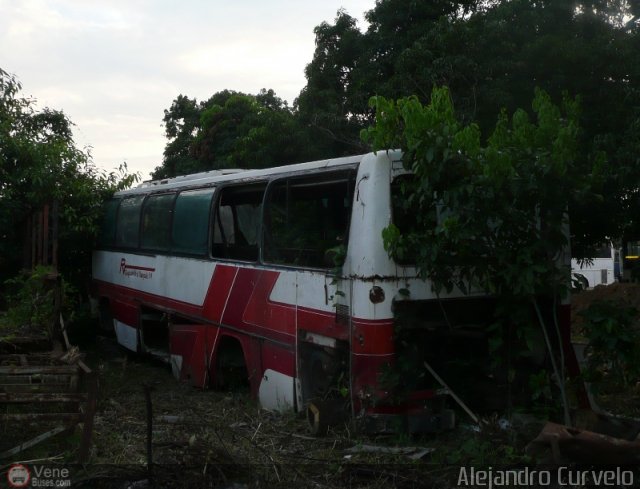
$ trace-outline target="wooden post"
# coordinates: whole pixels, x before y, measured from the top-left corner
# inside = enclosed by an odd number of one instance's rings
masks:
[[[52,205],[52,237],[52,264],[55,271],[57,271],[58,263],[58,225],[59,219],[58,202],[54,201]]]
[[[29,218],[29,222],[31,229],[31,236],[30,234],[31,242],[31,260],[30,267],[32,270],[36,268],[37,254],[37,217],[34,212]]]
[[[98,385],[98,380],[95,372],[86,373],[86,380],[88,384],[88,398],[85,411],[83,417],[83,427],[81,443],[80,445],[78,459],[79,463],[85,464],[89,458],[94,420],[97,405]]]
[[[47,266],[45,265],[49,265],[49,204],[44,204],[42,212],[42,245],[43,251],[41,264]]]
[[[146,404],[147,426],[147,466],[148,476],[151,481],[153,474],[153,464],[152,441],[153,417],[152,408],[151,393],[152,387],[146,384],[142,387],[144,388],[144,392]]]
[[[37,249],[36,266],[42,264],[43,260],[43,212],[39,210],[36,215],[37,237],[36,236],[37,242]]]

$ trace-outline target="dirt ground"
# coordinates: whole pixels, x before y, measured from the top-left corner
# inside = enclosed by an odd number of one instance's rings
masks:
[[[640,312],[640,284],[636,283],[624,283],[616,282],[610,285],[599,285],[592,289],[582,291],[572,294],[571,301],[571,314],[574,331],[579,328],[581,321],[580,313],[589,307],[593,302],[603,300],[619,302],[622,305],[635,308]]]
[[[571,301],[572,335],[574,340],[586,341],[582,327],[583,319],[581,315],[590,305],[597,301],[612,301],[622,307],[628,307],[636,309],[640,315],[640,283],[624,283],[616,282],[610,285],[600,285],[591,289],[572,294]],[[619,389],[611,391],[606,384],[595,386],[594,391],[598,405],[603,410],[625,416],[636,418],[640,418],[640,378],[637,383],[629,385],[622,393]],[[636,327],[640,327],[639,323]]]
[[[333,427],[325,437],[311,437],[304,416],[288,413],[280,414],[262,410],[246,391],[223,392],[197,389],[176,381],[167,366],[151,359],[130,355],[110,338],[99,337],[93,349],[87,351],[87,363],[99,372],[100,392],[89,462],[85,467],[75,467],[73,487],[106,488],[149,487],[145,386],[150,388],[153,414],[152,441],[153,479],[156,487],[208,487],[242,489],[267,487],[370,488],[454,487],[460,464],[497,464],[521,461],[524,446],[539,430],[541,425],[534,425],[525,437],[521,430],[504,429],[504,420],[490,418],[481,431],[461,412],[459,419],[459,429],[444,434],[416,437],[401,434],[370,436],[355,432],[351,424]],[[19,461],[27,462],[75,464],[80,434],[78,430],[69,436],[62,436],[20,453]]]
[[[306,418],[292,413],[279,414],[262,410],[245,391],[224,392],[197,389],[176,381],[167,366],[151,359],[131,355],[116,344],[114,338],[98,337],[86,348],[88,364],[99,372],[100,391],[89,463],[84,467],[75,467],[73,487],[101,488],[186,487],[208,487],[242,489],[267,487],[370,488],[455,487],[460,465],[493,466],[518,465],[532,461],[525,453],[525,447],[539,432],[545,420],[514,416],[509,422],[496,416],[484,419],[482,429],[477,428],[462,411],[458,413],[458,429],[447,433],[418,437],[403,435],[369,436],[356,432],[350,423],[331,429],[327,436],[318,438],[309,435]],[[45,443],[21,453],[19,460],[71,464],[76,460],[79,436],[78,432]],[[575,319],[594,299],[615,298],[640,308],[640,284],[616,284],[582,292],[573,298],[572,312]],[[640,387],[622,394],[602,394],[598,399],[605,408],[619,414],[640,415]],[[145,388],[150,388],[153,417],[151,454],[148,448]],[[148,472],[149,456],[153,461],[152,472]]]
[[[147,427],[144,386],[150,386],[154,420],[153,431],[152,457],[166,483],[182,483],[186,472],[174,472],[179,467],[201,482],[200,475],[217,487],[232,487],[238,489],[245,487],[430,487],[433,482],[439,488],[451,474],[440,466],[432,473],[433,463],[446,458],[446,452],[428,453],[434,446],[434,438],[413,439],[402,435],[370,437],[355,434],[351,426],[343,425],[333,429],[324,437],[313,437],[309,435],[306,418],[292,413],[274,413],[262,410],[246,391],[223,392],[197,389],[176,381],[168,368],[160,363],[127,355],[109,339],[101,338],[96,360],[102,381],[99,412],[96,418],[91,463],[99,467],[105,464],[105,473],[109,473],[111,464],[134,464],[140,467],[147,463],[146,431]],[[95,483],[101,475],[99,471],[89,478]]]

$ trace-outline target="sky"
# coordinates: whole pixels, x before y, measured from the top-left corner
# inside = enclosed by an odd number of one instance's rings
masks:
[[[313,29],[324,21],[333,22],[340,7],[358,20],[358,26],[365,31],[364,13],[375,6],[375,0],[17,0],[0,0],[0,68],[16,76],[23,86],[22,95],[35,98],[39,109],[46,107],[63,111],[75,125],[74,136],[78,147],[89,148],[95,165],[112,171],[125,161],[130,172],[139,172],[143,180],[150,179],[149,173],[160,164],[166,140],[162,123],[164,112],[179,94],[202,101],[224,88],[254,94],[263,88],[272,89],[291,104],[305,84],[304,67],[311,61],[315,47]]]

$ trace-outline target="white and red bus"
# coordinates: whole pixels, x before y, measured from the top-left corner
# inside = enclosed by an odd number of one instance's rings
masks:
[[[264,408],[305,410],[310,400],[346,396],[353,414],[369,421],[377,429],[399,424],[412,430],[428,430],[448,427],[452,423],[451,412],[442,409],[442,388],[425,368],[426,363],[443,377],[454,371],[465,381],[454,388],[472,390],[470,397],[486,399],[490,365],[487,359],[486,328],[491,324],[493,301],[487,296],[465,296],[459,293],[436,297],[428,281],[419,280],[410,259],[396,264],[384,249],[381,231],[393,221],[401,228],[411,222],[411,211],[400,205],[402,181],[412,176],[404,169],[398,152],[378,153],[258,170],[215,171],[141,184],[137,188],[119,192],[107,203],[100,244],[93,257],[93,279],[103,323],[114,329],[119,343],[130,350],[159,356],[169,362],[176,377],[202,387],[228,384],[239,372]],[[563,325],[568,323],[568,308],[564,308]]]

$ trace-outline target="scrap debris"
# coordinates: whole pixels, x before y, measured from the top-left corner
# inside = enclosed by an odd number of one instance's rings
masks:
[[[640,436],[632,440],[628,440],[586,430],[572,428],[559,424],[548,422],[537,437],[526,448],[527,454],[539,457],[550,451],[551,459],[556,464],[574,463],[585,464],[611,464],[620,465],[640,463]]]

